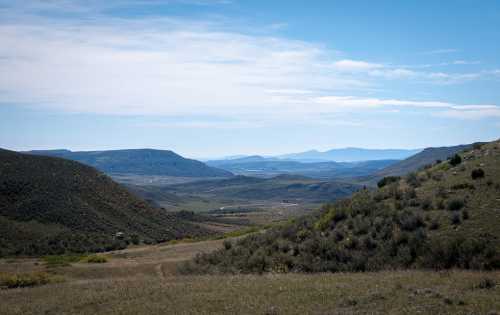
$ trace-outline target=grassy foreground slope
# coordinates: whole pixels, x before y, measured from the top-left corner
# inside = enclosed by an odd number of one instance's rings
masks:
[[[152,207],[142,200],[137,198],[105,175],[88,166],[73,161],[57,158],[22,154],[0,149],[0,256],[25,255],[60,254],[68,251],[73,252],[102,251],[125,247],[127,243],[154,242],[201,234],[207,231],[183,221],[173,215]]]
[[[11,275],[18,273],[46,272],[60,280],[42,286],[7,289],[0,290],[1,314],[194,314],[492,314],[497,314],[500,309],[500,272],[454,271],[439,272],[425,271],[387,271],[375,273],[342,273],[239,275],[179,276],[175,272],[176,265],[200,252],[207,252],[224,246],[222,240],[170,245],[161,244],[131,248],[106,254],[108,263],[92,264],[81,262],[62,267],[47,267],[42,260],[22,259],[0,260],[0,288],[2,274]]]
[[[500,141],[477,145],[471,150],[461,153],[461,157],[430,166],[418,173],[411,173],[403,178],[389,178],[380,183],[378,190],[363,190],[344,200],[324,206],[320,214],[298,219],[282,227],[272,229],[263,234],[253,235],[233,243],[227,242],[224,249],[208,254],[198,256],[194,261],[184,266],[184,272],[206,273],[219,272],[286,272],[365,271],[386,269],[423,267],[440,269],[456,267],[469,269],[500,269],[500,179]]]

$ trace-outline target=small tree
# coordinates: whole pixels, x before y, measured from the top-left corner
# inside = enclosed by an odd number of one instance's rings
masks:
[[[472,170],[471,174],[471,178],[474,180],[482,178],[484,178],[485,174],[484,170],[480,168]]]
[[[462,158],[457,154],[456,154],[452,157],[451,157],[449,161],[450,165],[454,166],[458,165],[462,162]]]
[[[396,182],[401,178],[398,176],[388,176],[386,177],[385,177],[377,183],[378,187],[381,188],[387,185],[388,184],[395,182]]]

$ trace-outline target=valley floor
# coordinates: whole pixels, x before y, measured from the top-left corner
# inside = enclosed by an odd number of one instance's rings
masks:
[[[9,273],[44,271],[60,276],[64,281],[37,287],[0,290],[0,314],[254,314],[500,314],[500,272],[481,272],[459,271],[440,272],[426,271],[389,271],[374,273],[231,275],[215,276],[182,276],[176,274],[176,264],[191,258],[198,252],[210,251],[222,246],[222,240],[138,247],[106,254],[110,261],[102,264],[75,263],[65,267],[48,267],[41,260],[29,259],[0,260],[0,272]]]

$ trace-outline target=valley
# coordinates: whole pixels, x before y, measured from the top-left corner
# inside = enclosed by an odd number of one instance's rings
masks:
[[[444,314],[495,313],[500,307],[500,301],[495,298],[500,292],[498,215],[500,207],[497,178],[500,143],[474,144],[463,149],[439,150],[429,155],[425,150],[415,156],[388,166],[389,170],[399,163],[415,171],[402,176],[382,177],[376,173],[365,177],[328,180],[287,173],[275,176],[179,177],[167,175],[111,174],[111,178],[79,163],[62,159],[0,151],[2,181],[0,186],[2,219],[6,223],[0,233],[4,257],[0,259],[0,297],[3,314],[136,314],[140,313],[211,314],[332,314],[440,313]],[[83,233],[96,236],[90,239],[94,250],[85,243],[67,242]],[[75,214],[68,213],[67,199],[80,200]],[[459,154],[422,167],[422,160],[430,161],[450,153]],[[67,174],[64,186],[51,181],[58,174]],[[164,228],[158,228],[150,214],[166,220]],[[138,210],[143,214],[135,227],[127,221],[129,216],[135,219]],[[43,204],[45,211],[12,211],[14,205],[18,209],[32,209]],[[92,216],[109,218],[104,226]],[[80,214],[77,226],[69,218]],[[45,243],[34,240],[49,235]],[[102,206],[102,202],[120,207]],[[29,200],[19,196],[33,196]]]

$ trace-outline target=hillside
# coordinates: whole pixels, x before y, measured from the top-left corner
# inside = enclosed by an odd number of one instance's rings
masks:
[[[438,160],[445,160],[451,156],[466,149],[470,148],[474,145],[471,144],[467,145],[462,145],[446,147],[435,147],[427,148],[422,151],[399,162],[389,166],[376,173],[376,175],[381,177],[388,176],[399,176],[407,174],[413,171],[417,171],[426,165],[434,163]]]
[[[332,161],[341,162],[354,162],[374,160],[401,160],[413,155],[421,151],[420,149],[407,150],[403,149],[375,149],[353,148],[343,148],[339,149],[334,149],[322,152],[314,150],[298,153],[287,154],[279,156],[279,158],[284,159],[306,162]]]
[[[178,194],[194,194],[202,196],[223,199],[249,200],[256,201],[280,201],[284,200],[296,202],[322,203],[342,198],[351,194],[355,191],[361,188],[361,186],[346,183],[331,181],[322,181],[301,176],[287,175],[282,175],[271,178],[260,178],[248,177],[239,175],[229,179],[205,181],[169,186],[165,187],[163,191],[174,192]]]
[[[216,168],[210,167],[199,161],[185,158],[171,151],[165,150],[141,149],[131,149],[127,150],[89,151],[74,152],[66,150],[40,150],[26,152],[31,154],[49,156],[60,157],[80,162],[93,167],[108,174],[115,174],[159,175],[168,176],[197,177],[229,177],[233,175],[230,172]]]
[[[495,269],[500,268],[500,184],[500,141],[480,145],[475,145],[473,149],[460,154],[461,158],[441,162],[417,173],[411,173],[402,179],[392,178],[382,181],[378,190],[363,190],[346,199],[324,206],[318,214],[304,217],[261,234],[256,234],[235,242],[225,244],[225,248],[216,252],[199,256],[183,267],[185,273],[252,272],[286,272],[290,271],[303,272],[369,271],[398,268],[434,268]]]
[[[73,161],[57,158],[22,154],[0,149],[0,256],[13,255],[35,255],[71,252],[101,251],[125,247],[130,242],[154,242],[202,234],[206,231],[179,219],[175,216],[150,206],[130,193],[105,175],[88,166]],[[118,231],[124,234],[117,236]]]

